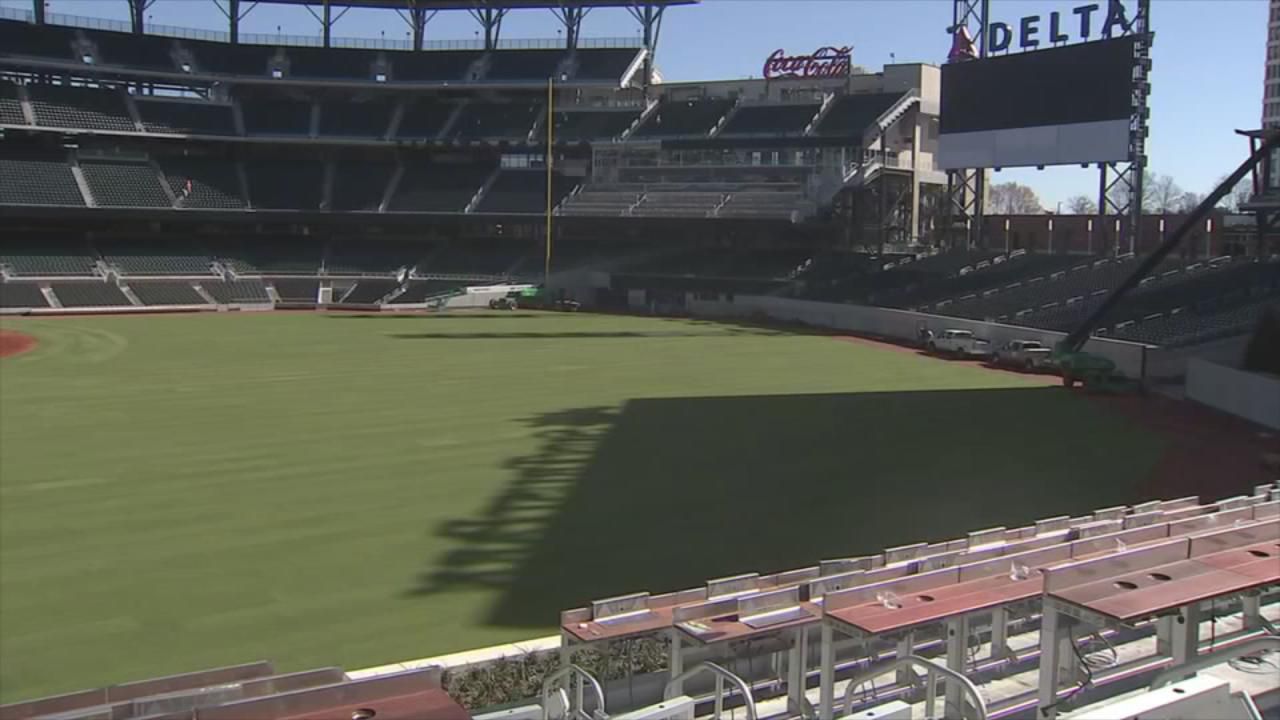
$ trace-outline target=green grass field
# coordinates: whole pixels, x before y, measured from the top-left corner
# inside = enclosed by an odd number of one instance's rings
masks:
[[[820,560],[1134,500],[1134,486],[1161,452],[1164,441],[1107,413],[1099,404],[1032,379],[824,337],[701,322],[619,317],[520,313],[402,317],[240,314],[2,320],[0,327],[35,334],[41,345],[33,352],[0,361],[0,697],[5,701],[265,657],[285,670],[336,664],[350,669],[548,634],[560,611],[608,594],[696,586],[709,577],[803,566]]]

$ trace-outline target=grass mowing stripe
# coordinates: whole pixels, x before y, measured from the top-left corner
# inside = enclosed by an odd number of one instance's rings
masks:
[[[265,657],[285,671],[332,664],[355,668],[535,636],[553,628],[557,611],[606,594],[674,589],[715,575],[807,565],[819,559],[1122,502],[1162,448],[1159,440],[1062,391],[1012,375],[815,336],[695,321],[533,313],[385,317],[214,313],[197,315],[44,319],[4,317],[0,326],[37,335],[39,348],[0,364],[0,702]],[[906,524],[887,509],[929,497],[946,513],[921,510]]]

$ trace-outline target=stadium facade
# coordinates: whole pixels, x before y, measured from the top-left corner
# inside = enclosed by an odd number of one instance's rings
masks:
[[[474,42],[372,41],[364,48],[326,34],[315,39],[203,33],[146,34],[137,14],[132,25],[100,30],[93,21],[9,11],[0,28],[0,212],[11,231],[0,251],[0,306],[10,311],[340,304],[415,309],[474,286],[545,282],[549,266],[559,286],[585,302],[616,306],[683,308],[694,295],[756,293],[914,309],[943,307],[968,316],[1061,331],[1117,282],[1131,258],[1156,248],[1181,219],[1176,215],[1146,217],[1137,234],[1128,215],[983,217],[979,247],[967,247],[948,214],[948,177],[937,165],[941,69],[929,64],[891,64],[874,73],[858,67],[848,47],[781,48],[761,58],[759,79],[661,83],[655,70],[656,18],[673,2],[630,4],[644,29],[639,39],[596,41],[580,37],[581,15],[564,14],[566,40],[533,43],[502,40],[499,15],[477,13],[485,34]],[[1210,334],[1235,331],[1256,320],[1280,285],[1249,223],[1215,214],[1146,285],[1160,301],[1133,304],[1106,329],[1150,342],[1191,342],[1201,337],[1185,309],[1213,310]],[[422,12],[467,4],[414,2],[414,23]],[[1137,332],[1138,321],[1163,319],[1171,330]],[[911,264],[916,254],[952,250]]]

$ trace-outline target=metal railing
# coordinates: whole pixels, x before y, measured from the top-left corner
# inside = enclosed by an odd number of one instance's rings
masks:
[[[1248,640],[1228,648],[1204,654],[1183,664],[1171,667],[1157,674],[1149,684],[1149,688],[1154,690],[1192,675],[1201,670],[1262,651],[1280,652],[1280,636],[1268,635]]]
[[[542,714],[543,720],[551,720],[550,700],[560,681],[568,678],[570,681],[564,717],[568,720],[597,720],[597,718],[606,718],[604,694],[601,685],[589,672],[575,664],[568,664],[545,677],[542,685],[541,696]],[[597,712],[587,713],[584,709],[584,689],[589,687],[596,700]]]
[[[673,678],[664,686],[663,699],[671,699],[680,694],[677,690],[686,680],[704,673],[711,673],[715,676],[714,709],[712,718],[719,720],[723,715],[724,683],[727,681],[735,687],[742,696],[744,704],[745,720],[759,720],[755,704],[750,688],[742,678],[714,662],[703,662]]]
[[[844,716],[852,714],[854,692],[858,687],[875,678],[905,667],[918,666],[926,671],[926,687],[925,718],[934,718],[933,711],[936,704],[936,690],[935,675],[940,675],[949,681],[957,682],[971,699],[977,714],[977,720],[987,720],[987,707],[975,684],[961,673],[938,663],[916,655],[907,655],[873,668],[850,680],[846,687],[842,703]],[[942,717],[954,717],[948,715],[945,708]]]

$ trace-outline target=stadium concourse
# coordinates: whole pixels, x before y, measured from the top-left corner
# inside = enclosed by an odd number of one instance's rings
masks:
[[[52,14],[37,0],[29,11],[0,7],[0,357],[5,467],[4,720],[598,719],[789,718],[1254,718],[1275,716],[1280,595],[1280,457],[1270,430],[1168,398],[1084,399],[1040,375],[927,357],[909,344],[946,330],[971,342],[1054,344],[1078,332],[1130,387],[1148,389],[1187,375],[1198,354],[1249,353],[1275,363],[1280,292],[1277,224],[1214,209],[1193,214],[989,215],[962,197],[939,136],[968,152],[1010,128],[985,105],[962,123],[943,124],[942,68],[920,62],[861,68],[844,45],[763,58],[763,79],[671,83],[656,72],[657,31],[666,10],[698,0],[344,0],[333,5],[403,11],[411,41],[333,39],[331,3],[321,2],[322,38],[240,34],[249,3],[229,0],[227,32],[146,27],[146,1],[129,0],[129,25]],[[1109,139],[1130,152],[1131,67],[1145,39],[1127,34],[1108,118]],[[557,13],[564,37],[541,43],[503,40],[503,15],[533,9]],[[588,9],[625,7],[640,26],[639,38],[589,39],[581,31]],[[476,41],[424,40],[433,13],[466,10],[481,26]],[[451,655],[348,671],[326,664],[426,646]],[[530,630],[558,628],[559,636],[477,650]],[[1273,207],[1266,174],[1248,207]],[[983,64],[970,64],[966,81],[981,89]]]

